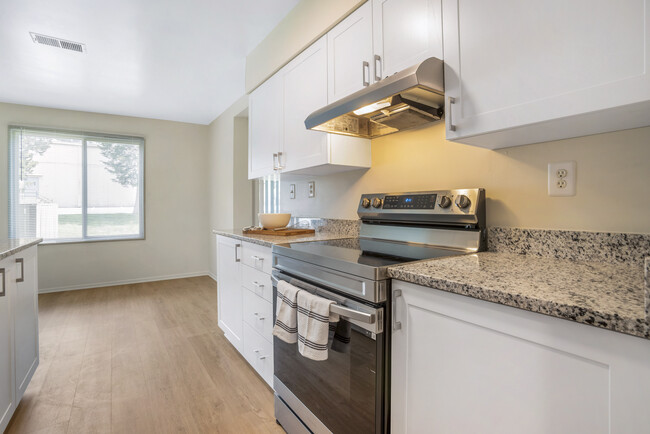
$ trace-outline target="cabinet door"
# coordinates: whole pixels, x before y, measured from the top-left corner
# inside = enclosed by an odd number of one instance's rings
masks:
[[[374,51],[377,56],[374,60],[373,68],[375,80],[384,78],[420,62],[430,57],[436,57],[443,60],[442,33],[442,21],[441,0],[373,0],[373,41]]]
[[[37,270],[37,250],[35,246],[18,253],[13,257],[16,262],[14,279],[17,283],[14,306],[15,326],[15,339],[16,393],[16,402],[20,401],[39,363],[38,317]]]
[[[13,270],[14,269],[13,258],[8,258],[0,262],[0,379],[0,433],[4,431],[15,409],[16,403],[15,396],[14,351],[13,334],[14,336],[13,322],[14,318],[12,304],[15,291],[15,286]]]
[[[326,38],[323,37],[305,50],[284,68],[281,72],[283,82],[284,126],[283,160],[284,170],[289,171],[328,163],[327,140],[327,133],[306,129],[304,122],[308,115],[327,104],[327,49]]]
[[[219,326],[223,330],[226,337],[235,347],[238,351],[242,352],[243,327],[242,294],[240,260],[241,250],[241,242],[230,238],[218,236],[217,239],[217,270],[218,292],[218,310]]]
[[[372,7],[371,2],[367,2],[342,21],[327,34],[328,65],[328,103],[331,103],[359,90],[372,82],[372,74],[371,67],[373,58],[372,35]]]
[[[448,139],[494,148],[511,146],[642,126],[650,124],[650,31],[650,0],[625,1],[591,0],[524,2],[517,0],[443,0],[445,80],[445,95],[456,99],[452,105],[447,98],[446,117]],[[480,137],[493,132],[494,136]]]
[[[282,151],[283,127],[282,81],[279,74],[275,74],[251,93],[249,100],[249,169],[248,178],[253,179],[272,174],[278,163],[274,155]]]
[[[650,342],[638,338],[425,287],[393,281],[393,292],[401,290],[401,295],[394,298],[396,316],[392,319],[401,323],[401,328],[392,332],[391,423],[393,433],[427,432],[463,434],[476,433],[616,433],[639,432],[640,427],[650,427],[650,413],[646,410],[650,397]]]

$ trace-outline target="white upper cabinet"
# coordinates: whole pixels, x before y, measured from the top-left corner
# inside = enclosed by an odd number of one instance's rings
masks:
[[[436,57],[443,60],[441,0],[372,0],[373,18],[373,44],[374,48],[373,71],[375,81],[379,80],[416,64],[430,57]]]
[[[273,173],[281,163],[282,155],[277,155],[282,152],[283,144],[283,106],[282,101],[283,95],[282,78],[277,74],[270,78],[251,93],[249,101],[249,179],[258,178]]]
[[[367,86],[373,82],[374,71],[370,69],[373,61],[372,16],[372,3],[368,1],[342,21],[327,34],[328,62],[328,103],[334,102]]]
[[[286,171],[323,164],[327,162],[327,133],[320,132],[306,129],[304,122],[308,115],[327,104],[327,46],[325,36],[304,51],[282,69],[284,114],[284,150],[283,155],[286,159]]]
[[[534,3],[517,0],[443,0],[445,78],[447,138],[492,149],[650,125],[650,0],[613,1],[609,0],[549,0]],[[449,97],[456,99],[451,105]]]

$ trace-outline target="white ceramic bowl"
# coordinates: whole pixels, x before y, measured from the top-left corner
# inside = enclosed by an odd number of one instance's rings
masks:
[[[258,216],[260,223],[264,229],[270,229],[283,228],[287,226],[290,221],[291,215],[290,213],[259,213]]]

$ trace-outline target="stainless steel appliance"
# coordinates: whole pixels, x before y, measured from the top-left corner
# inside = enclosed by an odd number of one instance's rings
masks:
[[[278,281],[282,280],[335,302],[332,308],[341,318],[335,333],[330,333],[329,356],[326,361],[313,361],[300,355],[296,346],[274,337],[274,378],[276,419],[288,433],[383,433],[389,430],[390,351],[391,289],[387,273],[388,266],[419,260],[471,253],[485,249],[485,193],[483,189],[456,190],[362,195],[357,211],[362,221],[359,238],[273,245],[273,280],[275,293]]]
[[[416,127],[441,120],[444,110],[444,79],[443,74],[444,64],[442,60],[432,57],[328,105],[310,114],[305,121],[306,128],[333,133],[359,137],[373,138]]]

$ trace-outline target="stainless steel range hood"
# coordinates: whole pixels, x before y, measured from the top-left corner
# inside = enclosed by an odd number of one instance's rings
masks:
[[[357,137],[373,138],[416,127],[440,120],[443,114],[444,100],[443,61],[432,57],[414,66],[395,74],[314,112],[305,119],[305,127],[309,129]]]

